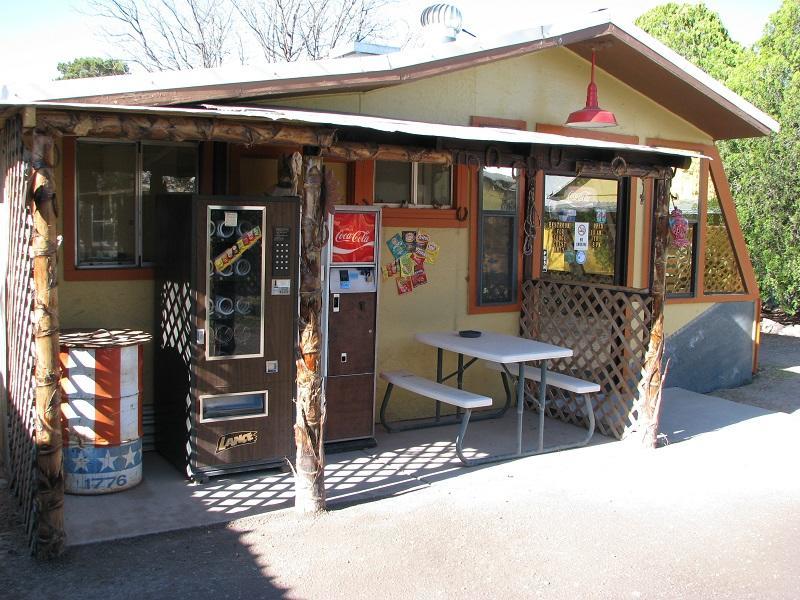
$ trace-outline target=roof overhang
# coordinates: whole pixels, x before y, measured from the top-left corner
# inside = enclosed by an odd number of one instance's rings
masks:
[[[201,108],[187,108],[104,105],[84,103],[35,102],[31,103],[0,103],[0,120],[27,108],[42,112],[69,113],[117,114],[150,117],[203,119],[203,124],[196,128],[197,139],[202,140],[211,135],[215,122],[269,122],[290,125],[308,125],[321,128],[330,134],[326,139],[336,140],[336,132],[349,132],[348,137],[359,138],[358,131],[380,133],[385,140],[397,136],[405,140],[417,140],[421,145],[432,148],[463,148],[465,144],[476,143],[482,145],[501,144],[518,149],[535,147],[584,148],[606,151],[611,155],[661,157],[664,164],[687,163],[687,159],[704,156],[696,152],[686,150],[565,136],[522,130],[488,127],[463,126],[367,116],[355,114],[287,109],[205,105]],[[151,121],[143,120],[135,124],[139,130],[146,130]],[[71,135],[81,135],[79,130]]]
[[[361,91],[391,86],[556,47],[566,47],[587,59],[592,45],[603,45],[602,69],[716,139],[725,139],[762,136],[780,129],[776,121],[635,26],[600,13],[567,23],[538,27],[467,45],[455,43],[385,55],[296,63],[271,64],[258,67],[229,67],[170,73],[156,73],[56,82],[47,90],[39,90],[26,98],[108,104],[165,106],[208,102],[233,103],[255,98],[273,98],[330,92]]]
[[[602,47],[602,66],[603,70],[692,124],[715,139],[731,139],[763,136],[779,130],[779,123],[662,44],[633,25],[609,24],[608,30],[590,39],[565,43],[566,47],[590,61],[592,47]]]

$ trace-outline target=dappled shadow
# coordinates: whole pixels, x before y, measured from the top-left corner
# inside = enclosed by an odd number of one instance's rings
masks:
[[[286,469],[245,473],[216,477],[203,484],[194,484],[186,481],[180,472],[155,453],[145,453],[143,482],[138,486],[120,493],[97,496],[66,496],[66,526],[69,544],[83,544],[223,522],[291,507],[294,501],[294,476]],[[369,450],[328,455],[326,469],[326,489],[329,507],[345,505],[403,494],[429,485],[434,482],[463,474],[480,467],[465,468],[456,456],[454,445],[456,425],[390,434],[377,432],[378,447]],[[465,454],[471,458],[513,451],[515,444],[516,415],[508,415],[504,418],[476,423],[470,426],[465,446]],[[545,429],[545,443],[549,445],[579,439],[585,435],[585,430],[547,418]],[[537,439],[537,414],[528,411],[525,416],[525,449],[532,449]],[[592,443],[610,441],[597,433]]]

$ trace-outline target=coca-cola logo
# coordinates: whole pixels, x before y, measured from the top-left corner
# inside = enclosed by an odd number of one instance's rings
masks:
[[[335,242],[358,243],[367,243],[371,241],[371,235],[369,231],[361,230],[356,231],[340,231],[335,234]]]

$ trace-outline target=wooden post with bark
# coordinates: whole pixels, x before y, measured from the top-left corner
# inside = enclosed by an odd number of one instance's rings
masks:
[[[322,283],[322,248],[325,242],[326,217],[322,199],[322,158],[318,148],[306,148],[303,157],[303,191],[301,225],[299,340],[297,363],[297,395],[296,420],[294,428],[296,448],[295,477],[295,509],[302,513],[316,513],[325,509],[324,463],[323,429],[325,420],[324,384],[322,375],[321,352],[323,342],[321,329],[323,296]]]
[[[666,269],[669,229],[669,204],[671,179],[668,177],[654,179],[654,201],[653,214],[654,220],[651,283],[652,307],[652,323],[649,342],[643,369],[643,380],[641,388],[643,396],[640,401],[636,430],[641,444],[644,448],[656,448],[664,374],[662,367],[664,348],[664,311],[666,295]]]
[[[65,541],[63,505],[64,501],[64,481],[62,461],[61,409],[59,351],[59,317],[57,263],[58,246],[56,221],[57,217],[55,186],[53,174],[54,141],[52,137],[34,131],[32,149],[32,171],[29,181],[29,200],[33,217],[33,230],[31,244],[33,256],[33,272],[35,291],[33,312],[36,361],[35,372],[35,403],[36,421],[35,431],[37,486],[36,496],[37,526],[35,549],[37,557],[45,559],[60,555],[64,551]]]

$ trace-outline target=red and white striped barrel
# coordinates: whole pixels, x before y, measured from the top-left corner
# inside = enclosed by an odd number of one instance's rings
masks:
[[[142,421],[141,400],[143,389],[143,342],[149,340],[149,335],[126,330],[65,332],[61,334],[62,402],[62,430],[65,449],[64,456],[64,468],[66,492],[81,494],[97,494],[123,490],[137,484],[141,479],[141,451]],[[121,460],[112,460],[118,453]],[[135,449],[131,458],[131,448]]]

